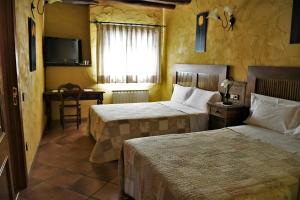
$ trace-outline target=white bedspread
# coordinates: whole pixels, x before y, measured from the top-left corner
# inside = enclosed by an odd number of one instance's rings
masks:
[[[155,102],[151,103],[141,103],[121,104],[99,105],[93,105],[90,109],[87,133],[92,135],[96,141],[96,143],[91,154],[90,159],[91,162],[101,163],[115,160],[119,158],[121,148],[124,140],[135,138],[176,133],[183,133],[207,130],[208,122],[208,114],[188,106],[172,102]]]
[[[191,132],[207,130],[208,126],[208,113],[199,110],[182,104],[170,101],[163,101],[159,102],[136,103],[124,104],[117,104],[95,105],[90,106],[97,114],[101,118],[103,122],[122,120],[142,119],[159,118],[177,116],[189,115],[190,119],[190,124]]]
[[[122,194],[126,199],[127,195],[137,200],[151,200],[155,199],[164,200],[197,200],[201,199],[228,200],[248,200],[299,199],[299,190],[300,156],[289,152],[275,146],[280,144],[280,140],[296,140],[280,134],[256,127],[246,126],[240,126],[193,133],[177,134],[172,134],[134,139],[125,141],[123,146],[123,150],[119,162],[119,172],[121,176],[121,186]],[[299,150],[299,144],[295,143],[294,150]],[[267,141],[273,144],[266,144]],[[288,148],[285,144],[284,148]]]

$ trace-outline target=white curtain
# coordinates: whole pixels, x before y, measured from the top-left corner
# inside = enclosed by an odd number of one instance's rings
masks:
[[[155,83],[159,82],[160,74],[160,28],[156,27],[128,26],[118,25],[98,25],[98,59],[98,83]]]

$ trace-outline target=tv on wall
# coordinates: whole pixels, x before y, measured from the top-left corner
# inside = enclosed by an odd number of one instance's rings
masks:
[[[80,65],[81,62],[82,64],[82,53],[81,40],[79,39],[69,39],[63,38],[49,37],[45,37],[44,40],[44,62],[46,66],[69,66]]]

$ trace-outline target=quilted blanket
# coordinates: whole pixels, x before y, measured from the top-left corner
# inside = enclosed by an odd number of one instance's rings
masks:
[[[119,169],[121,177],[121,186],[123,194],[128,195],[136,200],[174,200],[229,199],[248,200],[299,199],[300,156],[280,149],[269,144],[251,138],[243,135],[230,129],[225,128],[217,130],[183,134],[175,134],[134,139],[125,141],[119,163]]]
[[[141,137],[169,134],[172,133],[184,133],[191,132],[191,124],[199,125],[201,121],[206,125],[196,129],[207,130],[207,125],[208,115],[205,113],[201,113],[190,108],[180,109],[180,106],[176,109],[172,106],[162,103],[155,102],[153,103],[144,103],[122,104],[98,105],[91,106],[89,114],[87,133],[92,135],[95,139],[96,143],[90,156],[90,161],[96,163],[102,163],[119,159],[120,151],[124,140]]]

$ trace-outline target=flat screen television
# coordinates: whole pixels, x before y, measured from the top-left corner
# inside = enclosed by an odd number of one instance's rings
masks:
[[[45,37],[44,40],[44,62],[46,66],[67,66],[78,65],[83,62],[82,61],[82,53],[81,40],[77,39],[56,38],[54,37]]]

